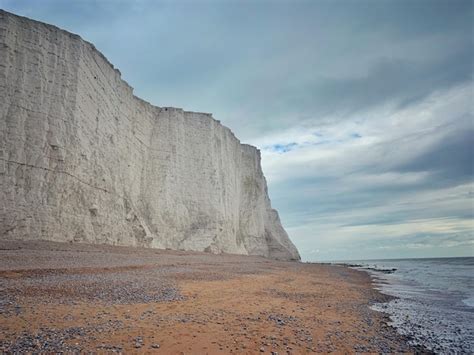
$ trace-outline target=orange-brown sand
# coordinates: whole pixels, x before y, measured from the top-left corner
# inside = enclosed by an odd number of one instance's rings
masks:
[[[3,243],[0,253],[0,351],[15,352],[56,351],[185,354],[272,354],[302,354],[318,352],[412,352],[406,341],[387,325],[385,316],[369,309],[369,304],[385,298],[371,288],[371,280],[367,274],[340,266],[273,261],[257,257],[164,251],[117,247],[38,243]]]

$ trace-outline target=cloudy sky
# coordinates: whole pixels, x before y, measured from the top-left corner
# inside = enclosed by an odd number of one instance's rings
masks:
[[[52,24],[78,34],[96,45],[122,73],[137,95],[159,106],[175,106],[194,111],[212,112],[244,142],[256,145],[262,150],[262,162],[273,204],[279,211],[284,225],[305,260],[337,260],[348,259],[474,255],[473,143],[474,139],[473,30],[473,1],[401,0],[223,1],[119,1],[50,1],[0,0],[0,8]]]

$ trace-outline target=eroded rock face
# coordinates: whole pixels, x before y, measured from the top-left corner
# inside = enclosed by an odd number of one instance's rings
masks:
[[[181,109],[156,107],[134,96],[132,88],[121,79],[121,75],[93,45],[72,34],[52,26],[0,11],[0,236],[4,239],[36,239],[138,246],[257,255],[283,259],[299,259],[299,254],[281,225],[277,212],[271,208],[265,181],[260,164],[260,153],[255,147],[241,144],[229,129],[205,113],[186,112]]]

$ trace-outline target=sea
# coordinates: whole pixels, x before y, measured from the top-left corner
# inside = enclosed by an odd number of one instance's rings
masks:
[[[449,354],[474,354],[474,257],[458,257],[456,258],[439,258],[384,260],[356,261],[350,263],[351,267],[369,272],[376,288],[385,294],[397,297],[387,303],[373,304],[372,309],[386,313],[390,316],[391,324],[401,334],[409,337],[412,345],[420,345],[436,353]]]

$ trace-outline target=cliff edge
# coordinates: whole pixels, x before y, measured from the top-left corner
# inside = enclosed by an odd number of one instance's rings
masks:
[[[121,79],[121,75],[95,47],[78,36],[52,26],[0,10],[0,238],[7,240],[43,240],[94,243],[255,255],[287,260],[299,260],[300,256],[282,226],[277,212],[272,209],[260,163],[260,153],[255,147],[242,144],[229,129],[205,113],[188,112],[177,108],[156,107],[134,96],[132,88]]]

